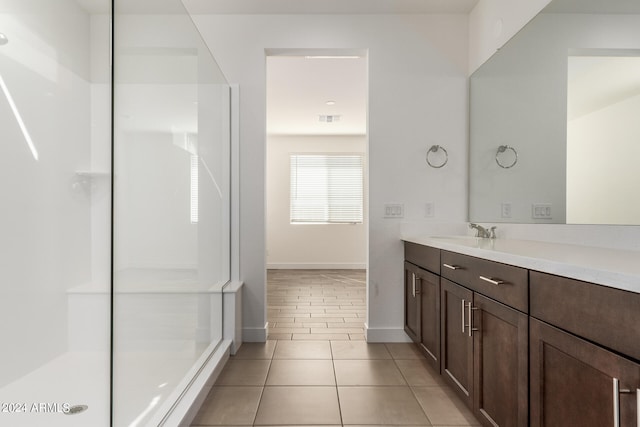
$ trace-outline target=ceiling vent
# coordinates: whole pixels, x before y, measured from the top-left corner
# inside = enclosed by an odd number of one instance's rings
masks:
[[[340,115],[319,115],[319,121],[322,122],[326,122],[328,123],[340,121]]]

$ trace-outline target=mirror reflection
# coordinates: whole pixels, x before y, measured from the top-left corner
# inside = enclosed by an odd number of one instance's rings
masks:
[[[476,222],[609,224],[640,224],[640,171],[634,162],[640,157],[640,121],[636,119],[640,112],[640,3],[623,0],[592,1],[554,0],[470,78],[470,220]],[[499,163],[510,165],[516,152],[518,162],[510,168],[501,167]],[[498,151],[503,146],[512,147],[514,151]]]

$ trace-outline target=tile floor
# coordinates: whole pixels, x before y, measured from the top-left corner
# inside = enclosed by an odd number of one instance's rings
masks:
[[[450,390],[428,364],[416,346],[408,343],[368,343],[363,340],[364,302],[364,272],[344,271],[270,271],[268,289],[269,320],[272,327],[267,343],[244,343],[236,355],[231,357],[191,426],[401,426],[475,426],[479,424],[467,408]]]
[[[364,323],[366,316],[366,292],[365,288],[366,274],[365,270],[269,270],[267,277],[268,282],[267,291],[269,334],[268,339],[289,340],[364,340]]]

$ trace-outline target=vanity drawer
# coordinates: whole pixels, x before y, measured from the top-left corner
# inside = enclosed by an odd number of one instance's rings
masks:
[[[633,358],[640,360],[640,301],[640,294],[549,274],[531,271],[530,280],[531,316]]]
[[[417,244],[409,242],[405,242],[405,260],[424,269],[428,270],[436,274],[440,274],[440,250],[432,247]]]
[[[455,282],[514,308],[528,314],[528,270],[491,261],[442,250],[441,255],[441,275]]]

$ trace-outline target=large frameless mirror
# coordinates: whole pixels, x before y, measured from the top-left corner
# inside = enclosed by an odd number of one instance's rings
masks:
[[[640,3],[622,0],[588,1],[554,0],[470,78],[470,220],[480,222],[599,224],[640,224],[640,198],[632,196],[640,190],[640,174],[634,163],[640,153],[638,116],[640,112],[640,75],[637,71],[640,48]],[[513,148],[500,153],[501,145]],[[500,167],[499,163],[514,165],[509,168]]]

